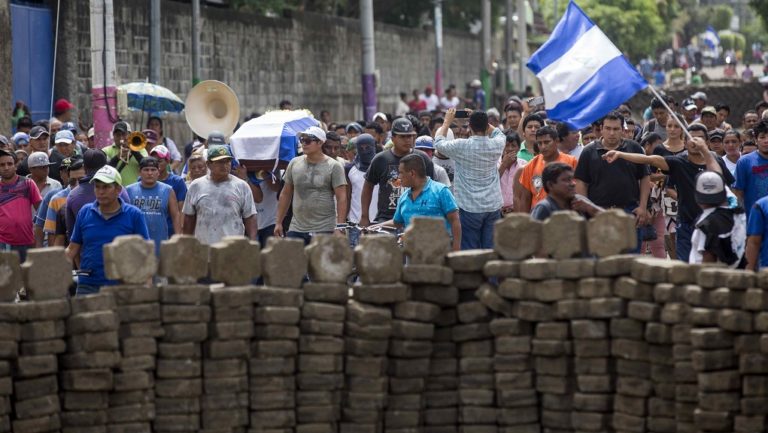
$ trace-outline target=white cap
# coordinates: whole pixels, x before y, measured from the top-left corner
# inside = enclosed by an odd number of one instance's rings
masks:
[[[387,117],[385,113],[381,112],[378,112],[373,115],[372,120],[375,121],[379,118],[381,118],[386,121],[387,119]]]
[[[473,87],[480,87],[482,84],[480,80],[479,79],[475,79],[471,81],[470,86]]]
[[[302,132],[301,133],[300,135],[311,135],[317,138],[323,143],[326,141],[326,133],[320,128],[316,126],[313,126]]]

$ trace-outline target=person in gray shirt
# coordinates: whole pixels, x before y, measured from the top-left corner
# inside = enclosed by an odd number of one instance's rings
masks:
[[[302,238],[307,245],[315,233],[337,233],[344,236],[347,208],[346,176],[342,164],[322,153],[322,145],[326,139],[325,131],[318,127],[311,127],[299,135],[304,154],[291,160],[285,171],[283,189],[280,195],[274,233],[276,237]],[[291,201],[293,205],[293,215],[288,232],[284,232],[282,223]]]

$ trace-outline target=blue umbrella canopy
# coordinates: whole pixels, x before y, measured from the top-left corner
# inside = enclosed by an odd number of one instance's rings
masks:
[[[167,88],[155,84],[144,82],[133,82],[119,86],[118,90],[124,90],[127,94],[128,107],[133,110],[138,110],[151,113],[172,112],[181,112],[184,108],[184,103],[179,97]]]

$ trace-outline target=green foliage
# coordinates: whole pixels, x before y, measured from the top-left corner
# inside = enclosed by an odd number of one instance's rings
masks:
[[[659,5],[656,0],[580,0],[578,4],[593,21],[600,27],[619,49],[635,61],[648,55],[653,55],[662,43],[669,40],[669,32],[665,23],[665,19],[672,20],[677,14],[677,3],[661,0],[663,3],[664,19],[659,12]],[[550,29],[554,26],[552,14],[553,0],[541,0],[540,3],[545,19],[549,18],[552,23]],[[567,5],[567,1],[559,0],[559,7],[561,16]]]
[[[733,16],[733,10],[730,6],[726,5],[718,5],[711,8],[711,12],[709,15],[710,24],[717,30],[725,30],[730,28],[731,20]]]
[[[726,31],[717,32],[720,39],[720,43],[723,49],[726,50],[732,49],[736,51],[744,51],[746,47],[746,40],[745,36],[739,33],[734,32],[726,30]]]
[[[749,4],[762,21],[764,28],[768,28],[768,1],[762,0],[750,0]]]

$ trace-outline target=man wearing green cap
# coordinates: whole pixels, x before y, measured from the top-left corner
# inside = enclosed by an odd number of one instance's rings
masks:
[[[214,145],[207,148],[207,160],[208,174],[195,180],[190,184],[183,207],[184,220],[183,225],[183,233],[193,235],[203,243],[209,245],[219,242],[225,236],[245,235],[252,240],[256,240],[257,232],[256,208],[252,193],[248,183],[237,177],[230,174],[232,157],[226,146]]]
[[[78,280],[76,295],[80,296],[99,292],[101,286],[117,284],[117,282],[106,278],[102,251],[103,246],[113,241],[117,236],[137,234],[149,240],[149,232],[142,212],[138,208],[123,201],[119,196],[122,190],[122,179],[120,173],[113,167],[106,165],[97,171],[89,181],[94,184],[96,201],[83,206],[77,216],[69,245],[66,251],[69,258],[73,260],[80,270]]]

